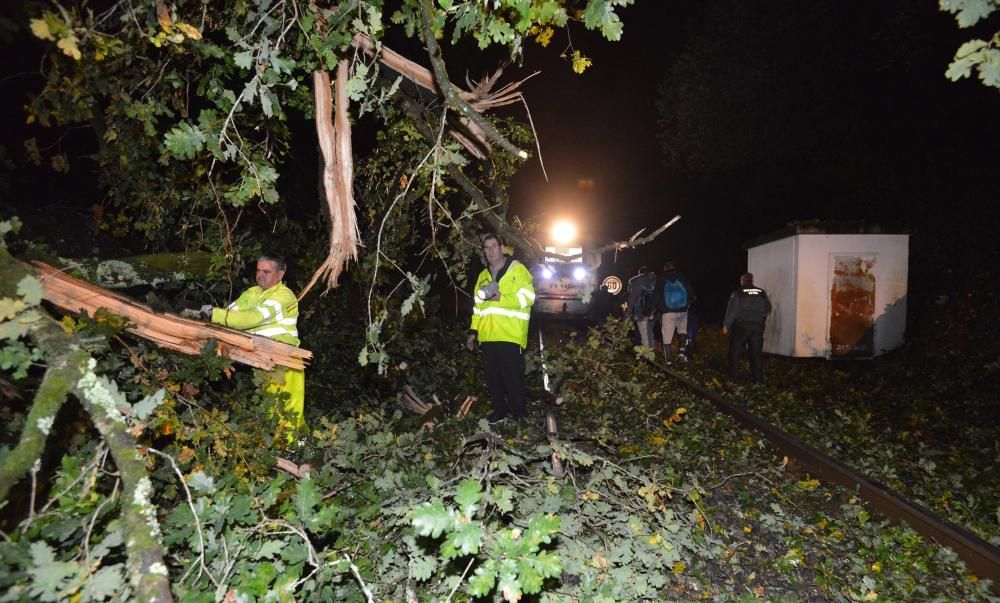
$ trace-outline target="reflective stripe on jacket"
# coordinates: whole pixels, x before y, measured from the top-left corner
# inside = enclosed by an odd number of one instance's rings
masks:
[[[212,312],[212,323],[264,336],[285,343],[296,346],[300,344],[297,329],[298,306],[296,297],[288,287],[280,282],[266,291],[257,286],[252,287],[243,292],[228,308],[214,308]]]
[[[488,267],[479,274],[473,292],[474,303],[471,330],[477,331],[477,337],[480,342],[512,342],[526,348],[531,308],[535,299],[535,293],[530,272],[518,260],[510,260],[510,265],[499,280],[500,299],[496,301],[485,301],[476,296],[477,291],[492,281],[492,275]]]

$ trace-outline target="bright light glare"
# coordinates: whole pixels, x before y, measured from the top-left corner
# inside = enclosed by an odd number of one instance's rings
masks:
[[[553,274],[552,270],[547,267],[543,267],[541,271],[541,275],[543,279],[549,279],[551,278]]]
[[[586,275],[586,271],[583,267],[578,267],[573,270],[573,275],[576,280],[583,280]]]
[[[568,221],[562,220],[553,225],[551,233],[553,240],[556,244],[567,244],[571,242],[576,238],[577,232],[575,225]]]

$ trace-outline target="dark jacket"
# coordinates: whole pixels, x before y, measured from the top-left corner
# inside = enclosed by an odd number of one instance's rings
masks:
[[[732,328],[735,323],[754,323],[763,324],[772,309],[771,304],[765,291],[758,287],[752,286],[737,288],[730,296],[727,306],[724,322],[725,328]]]
[[[658,291],[655,287],[657,283],[657,278],[654,272],[648,272],[632,277],[628,283],[628,312],[630,317],[634,320],[640,320],[647,319],[654,315],[654,310],[658,307],[655,301]],[[646,282],[654,286],[653,294],[654,300],[654,305],[648,316],[644,316],[639,307],[639,302]],[[663,297],[661,292],[658,297]]]
[[[657,297],[658,311],[660,314],[686,312],[690,306],[696,299],[696,293],[693,286],[684,273],[678,270],[670,270],[661,275],[657,282]],[[687,292],[687,305],[682,309],[667,309],[664,291],[665,285],[668,280],[679,280],[683,285]]]

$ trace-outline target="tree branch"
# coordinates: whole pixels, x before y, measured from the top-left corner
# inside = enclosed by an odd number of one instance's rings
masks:
[[[633,248],[643,245],[652,241],[668,228],[680,220],[681,216],[678,214],[651,234],[640,238],[639,236],[646,228],[641,229],[626,241],[622,242],[615,242],[596,249],[589,249],[581,253],[575,254],[561,254],[549,252],[545,252],[543,256],[554,258],[563,261],[567,261],[581,257],[585,254],[601,253],[612,250],[621,250]]]
[[[436,83],[442,94],[450,105],[458,111],[461,115],[481,128],[487,136],[509,152],[522,159],[527,159],[528,153],[514,145],[501,134],[496,129],[490,122],[469,105],[456,91],[450,82],[439,46],[435,37],[431,22],[431,5],[430,0],[419,0],[423,38],[428,53]]]
[[[62,352],[48,353],[48,367],[39,388],[35,393],[19,443],[0,463],[0,500],[5,500],[13,486],[27,475],[33,465],[42,455],[47,437],[55,419],[74,383],[79,377],[79,364],[86,359],[87,353],[81,350],[70,350],[64,348]],[[44,328],[36,328],[32,338],[43,348],[49,347],[41,341],[46,339]]]
[[[500,234],[504,240],[513,244],[523,255],[526,261],[533,263],[542,257],[544,253],[540,246],[533,242],[520,231],[508,226],[502,218],[491,209],[492,205],[476,184],[462,172],[459,166],[450,163],[445,165],[447,172],[472,199],[481,210],[476,216],[491,230]],[[400,107],[412,120],[417,130],[429,144],[435,144],[436,138],[430,126],[424,118],[419,104],[402,93],[397,93],[394,97]]]
[[[124,486],[123,512],[127,542],[128,567],[137,601],[173,602],[167,568],[163,560],[163,551],[155,506],[151,503],[152,484],[136,448],[136,442],[128,430],[120,410],[116,407],[112,393],[93,372],[96,363],[71,335],[67,333],[42,311],[42,318],[35,323],[28,335],[45,352],[49,366],[36,398],[44,407],[36,413],[33,407],[26,428],[28,441],[20,459],[40,455],[49,422],[68,391],[72,391],[79,399],[108,444]],[[0,296],[10,293],[23,276],[30,274],[29,269],[0,247]],[[11,479],[17,472],[3,473],[6,480]],[[19,465],[9,467],[5,458],[4,469],[20,469]]]
[[[39,460],[44,450],[45,441],[55,417],[79,375],[79,362],[87,356],[83,351],[71,349],[64,340],[69,338],[60,329],[44,318],[35,324],[28,334],[45,352],[48,359],[48,368],[35,395],[19,443],[0,463],[0,501],[5,500],[13,486],[28,474],[35,462]],[[16,285],[31,272],[22,264],[10,255],[6,249],[0,247],[0,297],[17,297]]]
[[[77,370],[84,374],[73,387],[74,392],[90,415],[96,427],[109,446],[123,484],[122,510],[126,536],[127,567],[137,600],[166,603],[172,601],[168,571],[163,559],[164,550],[161,541],[161,534],[155,507],[152,502],[153,488],[144,464],[138,452],[135,440],[127,428],[123,415],[115,406],[111,393],[94,372],[97,362],[89,358],[85,365],[77,365]]]

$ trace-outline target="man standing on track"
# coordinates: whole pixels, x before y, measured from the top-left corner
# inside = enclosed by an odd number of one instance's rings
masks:
[[[684,273],[679,270],[674,262],[668,260],[664,265],[662,274],[658,282],[662,294],[657,297],[659,309],[661,316],[661,331],[666,363],[671,364],[673,354],[672,347],[675,331],[679,342],[678,351],[678,357],[681,362],[687,362],[688,311],[690,304],[694,302],[696,298],[694,287]]]
[[[739,277],[739,287],[731,295],[728,302],[722,332],[729,336],[728,370],[730,378],[737,379],[738,367],[743,348],[748,347],[753,384],[763,384],[762,352],[764,327],[766,319],[772,308],[766,292],[753,284],[753,274],[745,273]]]
[[[535,298],[531,274],[522,263],[504,255],[501,241],[498,235],[490,234],[483,239],[483,249],[487,265],[477,278],[474,290],[474,309],[467,342],[468,350],[474,350],[477,340],[483,355],[486,384],[491,397],[492,409],[489,419],[493,422],[508,418],[519,419],[526,417],[526,403],[524,350],[526,346],[531,308]]]

